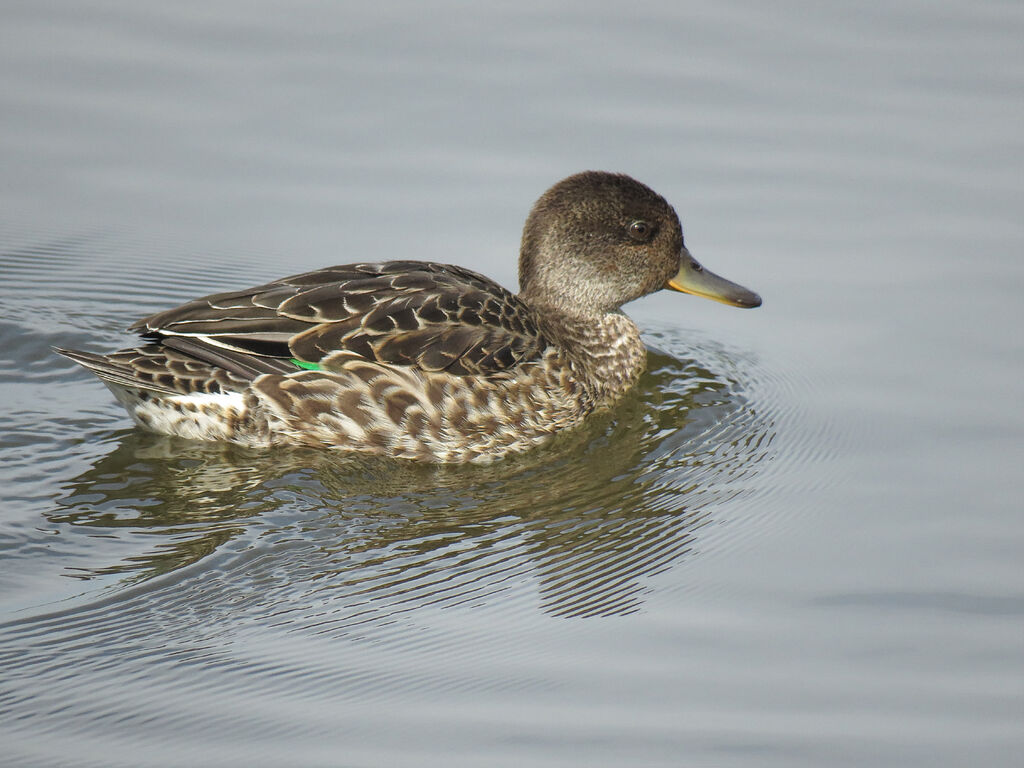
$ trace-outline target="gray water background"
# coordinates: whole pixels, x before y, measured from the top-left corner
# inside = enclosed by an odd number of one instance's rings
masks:
[[[32,2],[0,6],[0,733],[5,765],[643,766],[1018,765],[1024,744],[1024,544],[1020,477],[1024,443],[1024,6],[1016,2],[758,3],[508,3]],[[366,259],[417,258],[466,264],[514,288],[519,229],[532,201],[555,180],[586,167],[628,172],[663,193],[680,211],[690,248],[707,267],[763,293],[765,306],[751,313],[664,292],[627,306],[652,345],[651,372],[620,410],[537,455],[488,468],[436,469],[288,451],[269,455],[139,434],[97,381],[48,352],[54,344],[104,351],[131,343],[121,329],[138,317],[195,296],[325,265]]]

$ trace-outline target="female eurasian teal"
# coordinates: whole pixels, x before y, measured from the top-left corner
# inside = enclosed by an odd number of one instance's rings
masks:
[[[687,252],[677,214],[661,196],[626,175],[586,171],[559,182],[538,200],[525,223],[519,262],[521,291],[516,296],[484,276],[461,267],[409,260],[328,267],[241,291],[211,295],[141,320],[130,328],[146,338],[143,346],[106,355],[58,349],[100,376],[139,425],[160,433],[258,446],[301,444],[437,462],[484,462],[529,449],[616,402],[639,379],[647,356],[637,326],[619,310],[624,303],[665,287],[743,307],[760,306],[758,295],[703,269]]]

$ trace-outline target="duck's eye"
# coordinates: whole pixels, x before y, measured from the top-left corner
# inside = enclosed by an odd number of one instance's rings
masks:
[[[638,242],[645,242],[653,235],[654,227],[649,223],[642,220],[632,221],[628,228],[628,233],[631,238]]]

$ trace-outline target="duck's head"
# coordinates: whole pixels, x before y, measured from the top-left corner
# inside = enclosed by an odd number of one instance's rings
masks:
[[[520,258],[520,296],[530,304],[556,307],[572,314],[586,315],[610,312],[633,300],[663,287],[708,298],[737,307],[757,307],[762,303],[759,295],[703,268],[686,249],[678,216],[666,200],[646,186],[626,175],[589,171],[570,176],[548,189],[532,208],[524,228]]]

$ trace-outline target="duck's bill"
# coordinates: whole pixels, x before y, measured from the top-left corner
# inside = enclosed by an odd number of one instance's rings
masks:
[[[681,266],[677,274],[668,280],[665,287],[674,290],[714,300],[732,306],[744,308],[752,308],[760,306],[762,301],[758,294],[715,274],[704,268],[683,248]]]

